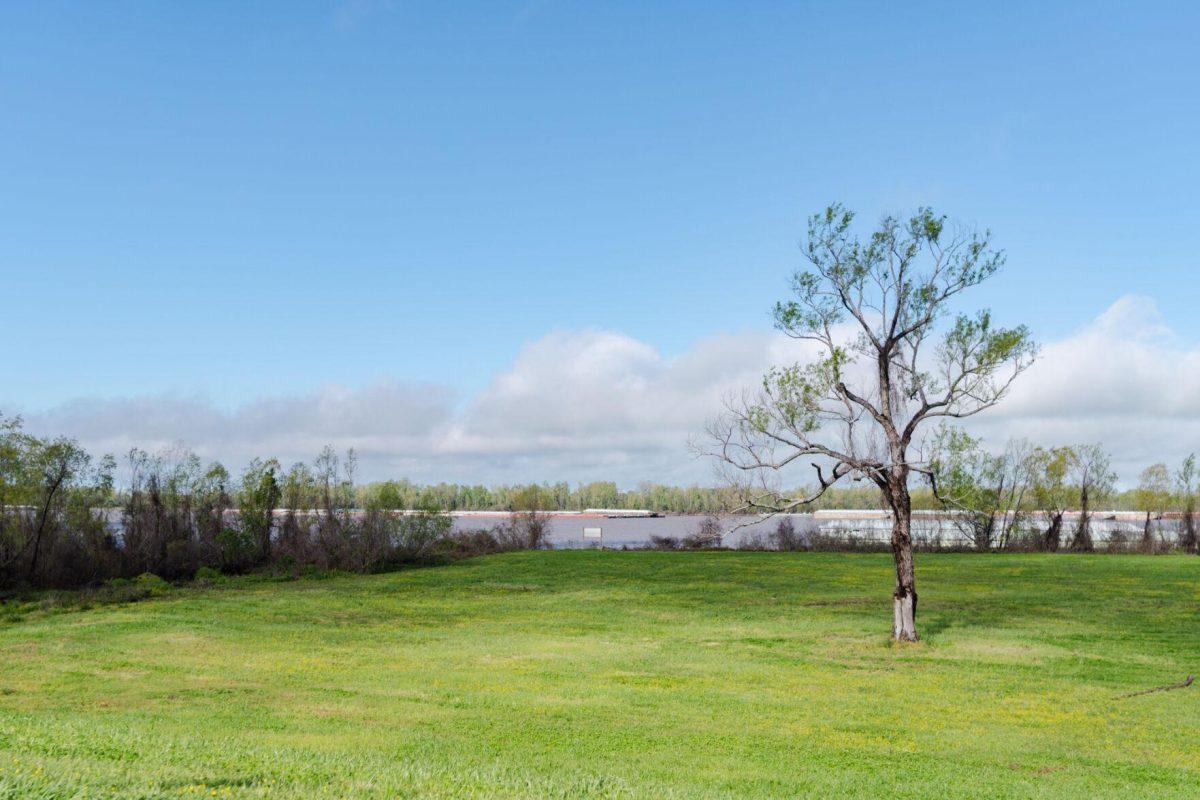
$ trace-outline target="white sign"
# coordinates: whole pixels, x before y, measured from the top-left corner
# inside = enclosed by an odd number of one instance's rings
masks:
[[[586,539],[602,539],[602,529],[599,527],[583,527],[583,537]]]

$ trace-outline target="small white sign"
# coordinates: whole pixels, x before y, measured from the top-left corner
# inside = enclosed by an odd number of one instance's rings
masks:
[[[583,537],[586,539],[602,539],[602,529],[599,527],[583,527]]]

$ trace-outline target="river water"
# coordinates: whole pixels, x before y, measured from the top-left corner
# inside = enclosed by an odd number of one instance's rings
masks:
[[[624,514],[553,512],[548,515],[548,543],[555,548],[636,548],[649,546],[655,537],[680,540],[697,533],[707,520],[714,520],[722,531],[721,544],[726,547],[752,546],[773,547],[773,534],[786,519],[802,542],[818,536],[866,545],[886,545],[890,539],[891,523],[888,512],[848,510],[776,515],[770,517],[683,515],[639,516]],[[919,544],[946,547],[970,546],[958,519],[942,512],[913,512],[913,539]],[[1141,538],[1146,515],[1142,512],[1095,512],[1091,525],[1093,540],[1101,547],[1115,536],[1137,543]],[[456,532],[486,530],[508,523],[511,515],[500,512],[453,512],[452,529]],[[1150,521],[1155,535],[1168,542],[1176,542],[1182,525],[1178,514]],[[1062,545],[1068,545],[1079,515],[1070,512],[1063,518]],[[108,509],[104,512],[109,526],[118,537],[122,528],[122,515],[119,509]],[[1023,519],[1022,527],[1044,531],[1047,522],[1034,514]]]
[[[803,538],[817,534],[832,538],[851,539],[859,543],[884,545],[890,540],[891,522],[886,512],[856,511],[822,511],[817,513],[777,515],[770,517],[725,516],[715,518],[724,533],[722,543],[729,548],[756,543],[770,548],[773,533],[784,519],[790,521],[795,532]],[[555,547],[566,548],[589,547],[645,547],[655,537],[683,538],[696,533],[708,517],[701,515],[668,515],[653,517],[608,516],[588,514],[563,514],[549,516],[549,541]],[[948,513],[913,512],[913,536],[918,543],[950,547],[969,544],[958,520]],[[1091,521],[1092,537],[1098,545],[1106,543],[1115,535],[1137,542],[1142,536],[1145,514],[1135,512],[1096,512]],[[454,531],[486,529],[505,522],[506,515],[462,512],[454,515]],[[1155,535],[1174,542],[1181,526],[1177,516],[1151,520]],[[1077,524],[1078,514],[1064,516],[1062,539],[1065,548]],[[1047,522],[1031,514],[1022,525],[1044,531]],[[585,535],[585,529],[590,529],[591,537]]]

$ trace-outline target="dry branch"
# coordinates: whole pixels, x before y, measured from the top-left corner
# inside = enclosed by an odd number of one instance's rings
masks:
[[[1117,699],[1122,699],[1145,695],[1160,692],[1186,688],[1194,683],[1194,676],[1188,675],[1183,681],[1173,684],[1160,686],[1149,689],[1143,690],[1122,695],[1119,695]]]

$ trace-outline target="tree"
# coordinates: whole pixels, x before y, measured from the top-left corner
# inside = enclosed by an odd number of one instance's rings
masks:
[[[906,221],[886,216],[868,238],[860,241],[852,231],[853,214],[837,204],[810,218],[804,254],[811,268],[793,275],[793,298],[774,307],[775,325],[786,334],[814,345],[816,356],[810,363],[771,369],[759,390],[727,403],[726,412],[710,425],[711,449],[741,497],[741,508],[775,513],[790,511],[813,501],[841,479],[868,480],[878,488],[892,516],[891,546],[894,559],[893,638],[915,642],[917,598],[912,553],[910,475],[933,475],[926,463],[909,455],[918,433],[930,421],[968,417],[1000,402],[1015,378],[1031,363],[1036,351],[1026,327],[998,328],[987,311],[955,317],[932,352],[930,343],[958,294],[983,282],[1001,267],[1004,255],[990,247],[990,234],[947,230],[946,219],[924,207]],[[812,493],[798,497],[783,494],[778,487],[781,472],[811,456],[818,484]]]
[[[942,426],[934,437],[930,465],[938,491],[937,498],[943,507],[959,512],[954,518],[955,524],[979,551],[1008,546],[1021,521],[1021,511],[1032,481],[1034,463],[1030,446],[1025,440],[1011,440],[1002,453],[992,454],[983,450],[981,440],[951,426]]]
[[[16,571],[18,561],[26,555],[31,542],[26,530],[25,507],[34,504],[36,496],[37,476],[30,463],[41,444],[36,438],[24,432],[21,417],[6,417],[0,414],[0,580],[11,570]]]
[[[615,483],[608,481],[580,485],[578,492],[582,508],[614,508],[619,506],[619,492]]]
[[[511,546],[532,549],[540,549],[547,546],[550,529],[550,517],[547,512],[548,494],[542,487],[532,484],[514,493],[508,529],[508,542]]]
[[[1190,454],[1183,462],[1176,474],[1176,480],[1182,515],[1181,524],[1180,545],[1186,552],[1193,553],[1197,552],[1198,541],[1196,519],[1197,470],[1195,454]]]
[[[1069,465],[1075,457],[1072,449],[1068,447],[1059,447],[1047,449],[1038,447],[1031,456],[1031,474],[1034,504],[1046,520],[1046,528],[1037,542],[1038,549],[1054,552],[1060,548],[1062,541],[1063,517],[1073,501],[1072,489],[1066,482]]]
[[[241,527],[256,545],[259,559],[263,562],[269,561],[271,556],[271,540],[274,512],[283,495],[277,477],[281,467],[276,459],[262,460],[255,458],[244,470],[241,479],[241,489],[239,499],[239,516]]]
[[[193,516],[199,545],[204,551],[225,553],[220,559],[223,568],[241,568],[243,560],[248,561],[250,546],[241,545],[237,532],[226,526],[226,513],[233,502],[229,494],[230,475],[224,466],[214,462],[205,470],[198,472],[188,488],[192,496]],[[236,554],[227,551],[234,550]]]
[[[88,480],[100,485],[109,460],[103,459],[100,470],[91,470],[91,457],[73,440],[63,437],[43,439],[24,432],[21,418],[0,416],[0,586],[11,580],[24,580],[37,585],[44,576],[46,559],[53,557],[52,549],[74,533],[66,524],[74,495],[91,497],[108,487],[87,485]],[[77,514],[72,522],[84,523]],[[84,516],[91,513],[83,508]]]
[[[1141,549],[1146,552],[1153,552],[1156,548],[1152,518],[1156,514],[1160,517],[1171,499],[1172,489],[1171,477],[1166,464],[1160,462],[1149,466],[1142,471],[1135,494],[1138,509],[1145,512]]]
[[[1091,503],[1109,495],[1114,488],[1116,476],[1110,468],[1110,460],[1107,453],[1100,444],[1088,444],[1071,447],[1071,456],[1067,465],[1070,482],[1077,487],[1079,494],[1079,515],[1071,544],[1071,550],[1078,552],[1091,552],[1095,549],[1091,529]]]
[[[28,573],[31,581],[36,581],[43,542],[50,531],[72,485],[85,471],[90,463],[90,456],[71,439],[59,438],[52,441],[41,443],[34,453],[33,466],[38,478],[35,500],[36,515],[33,530],[27,542],[31,550]]]

